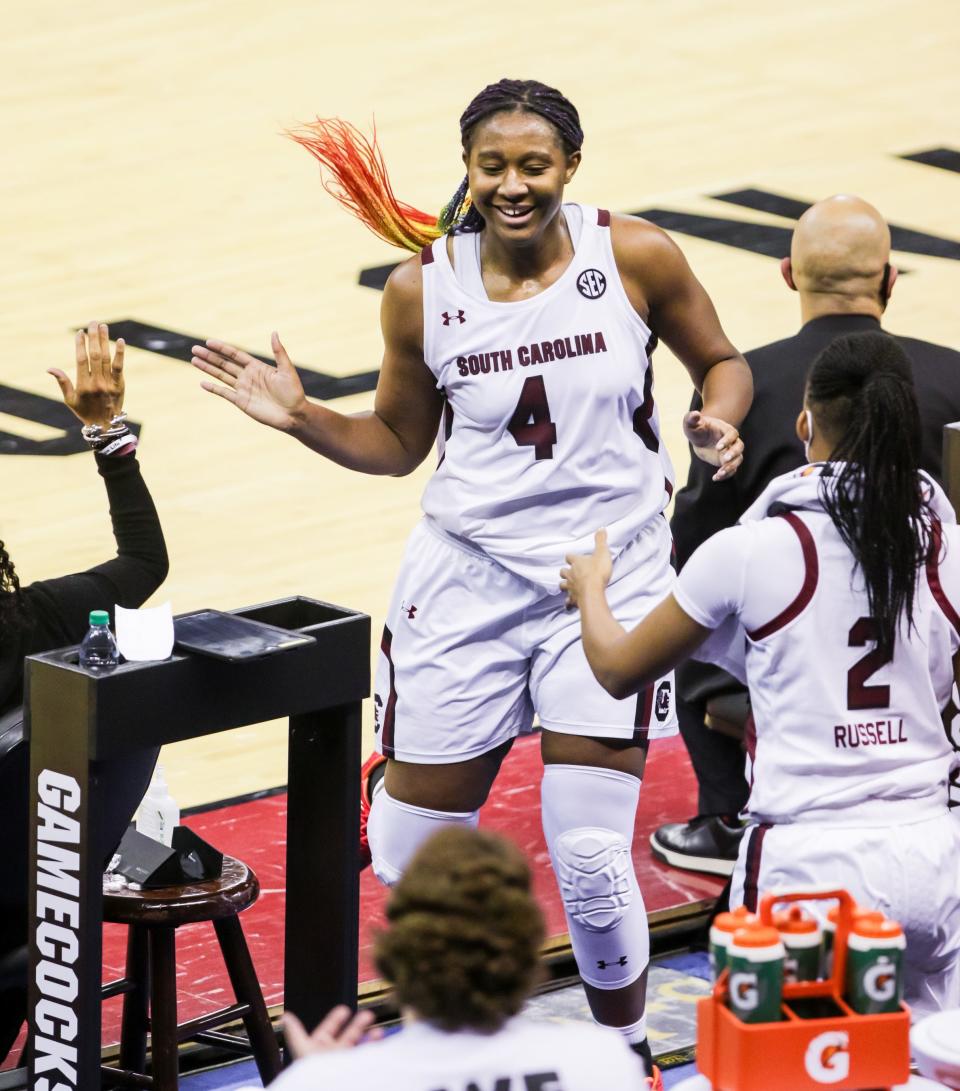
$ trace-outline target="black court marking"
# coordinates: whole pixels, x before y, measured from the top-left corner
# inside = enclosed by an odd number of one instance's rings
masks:
[[[646,219],[667,231],[679,233],[777,259],[789,255],[792,232],[791,228],[749,222],[691,213],[654,208],[633,211],[630,215]]]
[[[0,412],[31,422],[60,430],[62,435],[46,440],[36,440],[5,431],[0,431],[0,455],[25,455],[62,456],[90,451],[80,432],[80,423],[71,411],[59,400],[0,384]],[[142,425],[128,420],[128,428],[139,437]]]
[[[359,275],[358,282],[361,286],[369,287],[380,291],[384,290],[387,280],[390,274],[400,263],[394,263],[385,265],[373,267],[361,270]]]
[[[924,165],[953,172],[960,173],[960,151],[945,147],[941,147],[899,156],[899,158]]]
[[[712,199],[792,219],[798,219],[810,206],[809,202],[754,188],[748,188],[727,193],[712,195]]]
[[[808,202],[757,189],[750,188],[723,194],[714,195],[713,199],[787,218],[797,219],[811,206]],[[892,248],[897,251],[960,261],[960,242],[943,237],[922,232],[891,223],[890,227]]]
[[[112,339],[123,337],[127,345],[188,362],[192,357],[191,347],[196,344],[204,344],[205,338],[182,333],[147,324],[134,319],[126,319],[109,322]],[[345,376],[335,376],[305,367],[295,365],[307,395],[324,401],[375,390],[379,371],[368,371]],[[275,366],[272,357],[255,353],[249,354],[271,366]]]

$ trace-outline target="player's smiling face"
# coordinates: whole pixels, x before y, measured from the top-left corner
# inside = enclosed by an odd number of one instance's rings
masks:
[[[471,136],[469,148],[464,154],[472,200],[485,221],[486,228],[508,243],[531,243],[555,217],[562,203],[564,186],[573,177],[580,160],[580,152],[567,154],[557,129],[547,120],[536,114],[524,111],[497,113],[477,125]]]

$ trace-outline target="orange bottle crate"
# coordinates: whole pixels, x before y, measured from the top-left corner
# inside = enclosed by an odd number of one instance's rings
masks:
[[[839,1091],[890,1088],[909,1079],[909,1009],[902,1003],[899,1011],[884,1014],[862,1015],[853,1011],[843,999],[849,934],[854,901],[845,890],[810,893],[769,894],[762,901],[759,915],[762,923],[773,925],[773,906],[790,901],[835,900],[840,903],[831,977],[821,981],[784,984],[781,1022],[748,1024],[738,1019],[726,1005],[728,970],[721,974],[711,996],[698,1001],[697,1067],[717,1091],[822,1091],[827,1088]],[[811,1018],[804,1013],[816,1006],[831,1010]]]

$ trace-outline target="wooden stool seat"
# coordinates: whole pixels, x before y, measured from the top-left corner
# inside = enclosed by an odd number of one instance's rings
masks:
[[[150,890],[123,889],[104,893],[104,921],[129,926],[125,978],[103,986],[103,998],[124,994],[119,1068],[103,1068],[104,1085],[152,1087],[159,1091],[178,1091],[178,1042],[192,1039],[245,1053],[252,1051],[265,1086],[281,1071],[279,1049],[237,914],[252,905],[260,893],[256,875],[241,861],[225,855],[220,879]],[[237,1003],[179,1025],[177,1021],[175,932],[178,926],[203,922],[213,923]],[[250,1041],[215,1030],[242,1018]],[[151,1036],[151,1076],[145,1075],[147,1031]]]
[[[211,921],[236,915],[254,903],[259,895],[259,883],[255,874],[242,861],[224,855],[221,878],[187,885],[143,890],[122,889],[103,893],[103,920],[107,922],[129,925],[156,925],[178,927],[184,924]]]

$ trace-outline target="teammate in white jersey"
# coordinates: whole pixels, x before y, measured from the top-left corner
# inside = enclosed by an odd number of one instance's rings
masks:
[[[634,630],[626,634],[605,605],[603,587],[611,562],[601,534],[593,556],[573,558],[562,576],[572,602],[580,607],[587,658],[603,685],[623,697],[694,651],[728,668],[749,685],[756,731],[749,744],[753,782],[746,811],[753,825],[742,842],[730,901],[752,908],[767,890],[825,884],[847,888],[861,904],[880,909],[903,925],[907,938],[905,993],[916,1015],[960,1005],[960,838],[947,810],[947,782],[955,754],[943,724],[955,713],[950,696],[960,665],[960,532],[948,500],[932,479],[918,471],[919,420],[908,359],[892,339],[870,332],[837,339],[812,364],[797,431],[815,465],[776,478],[736,526],[706,541],[685,566],[671,595]]]
[[[672,489],[672,471],[659,435],[650,358],[657,336],[673,349],[704,396],[704,412],[686,415],[684,429],[699,456],[717,466],[718,481],[735,473],[743,454],[736,427],[751,401],[750,371],[723,333],[710,300],[667,235],[649,223],[563,202],[564,188],[578,169],[582,136],[576,109],[558,92],[533,81],[504,80],[481,91],[460,119],[466,179],[436,222],[393,199],[378,151],[341,122],[319,122],[299,138],[333,170],[344,200],[384,236],[421,252],[391,273],[383,299],[384,356],[373,411],[348,417],[307,401],[296,373],[275,336],[276,370],[218,341],[195,349],[195,364],[217,381],[203,384],[256,419],[289,433],[340,464],[369,473],[407,474],[427,457],[440,432],[440,463],[424,494],[424,519],[411,537],[386,622],[375,690],[378,748],[389,762],[369,812],[369,840],[375,871],[384,882],[396,882],[416,847],[440,824],[474,825],[507,749],[540,715],[544,763],[543,816],[546,839],[559,880],[574,950],[594,1015],[645,1051],[645,973],[649,955],[646,915],[629,852],[648,738],[676,732],[671,675],[656,680],[637,700],[615,701],[596,684],[585,661],[576,620],[565,611],[556,573],[566,551],[585,547],[599,521],[609,526],[617,556],[613,593],[623,621],[636,623],[671,588],[670,535],[662,513]]]
[[[530,889],[530,870],[518,849],[504,839],[482,831],[448,827],[430,839],[415,856],[391,894],[386,911],[389,928],[378,936],[375,952],[378,969],[394,985],[405,1023],[400,1033],[353,1048],[373,1019],[369,1011],[350,1018],[347,1008],[334,1009],[309,1038],[290,1013],[284,1018],[287,1042],[298,1061],[270,1085],[278,1091],[362,1091],[387,1087],[392,1091],[464,1091],[508,1088],[512,1091],[633,1091],[642,1086],[663,1087],[658,1074],[654,1083],[644,1079],[640,1061],[614,1031],[572,1021],[541,1023],[518,1014],[536,979],[544,922]]]

